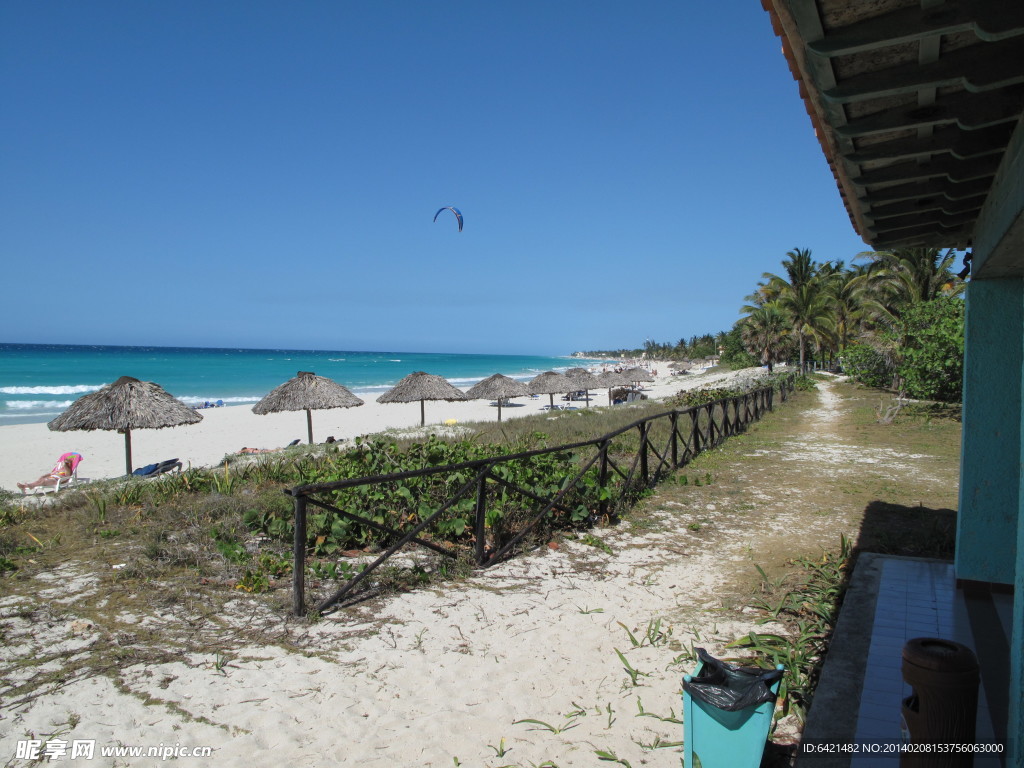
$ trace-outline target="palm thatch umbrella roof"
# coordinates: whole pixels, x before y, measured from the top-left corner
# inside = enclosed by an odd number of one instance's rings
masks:
[[[585,368],[578,367],[569,369],[563,374],[574,383],[585,384],[592,386],[596,385],[597,381],[597,377]]]
[[[498,421],[501,421],[501,414],[502,400],[508,398],[522,396],[530,394],[526,384],[501,374],[497,373],[478,383],[465,394],[468,399],[497,399],[498,415]]]
[[[288,411],[306,410],[309,443],[313,445],[313,436],[311,410],[357,407],[365,403],[343,386],[330,379],[311,372],[299,371],[296,376],[272,390],[253,407],[252,411],[259,415]]]
[[[552,406],[553,404],[553,394],[570,392],[576,388],[574,384],[564,375],[551,371],[546,371],[533,378],[527,385],[529,394],[548,394]]]
[[[72,431],[115,430],[125,434],[126,474],[132,474],[131,443],[131,430],[136,429],[158,429],[201,422],[202,418],[196,411],[171,395],[155,383],[141,381],[132,377],[123,376],[115,382],[77,399],[59,416],[48,423],[49,429],[55,431]]]
[[[377,398],[377,402],[384,403],[405,403],[419,401],[421,405],[421,426],[425,425],[425,400],[459,401],[468,399],[464,393],[455,387],[442,377],[422,372],[414,372],[405,377],[392,388]]]
[[[644,369],[639,367],[634,367],[624,372],[625,376],[629,377],[632,382],[653,382],[656,380],[654,376]]]
[[[622,373],[611,371],[607,371],[599,374],[595,377],[598,383],[602,386],[610,387],[628,385],[632,383],[630,379]]]

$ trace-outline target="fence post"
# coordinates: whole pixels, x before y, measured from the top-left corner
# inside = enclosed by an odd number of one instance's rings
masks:
[[[671,462],[673,470],[678,467],[678,440],[677,431],[678,413],[674,411],[670,414],[671,437],[670,441],[671,451]]]
[[[599,452],[599,486],[601,489],[602,497],[599,503],[600,516],[603,518],[608,518],[608,513],[610,492],[607,490],[608,474],[608,453],[609,441],[605,440],[600,443]]]
[[[477,495],[475,515],[475,559],[478,566],[484,564],[485,548],[486,504],[486,472],[481,472],[478,481]]]
[[[701,452],[699,425],[699,408],[694,408],[690,413],[692,423],[691,430],[691,459]]]
[[[307,533],[306,508],[306,496],[299,495],[294,498],[294,518],[293,567],[293,611],[295,616],[300,617],[305,616],[304,585],[304,572],[306,537]]]
[[[646,488],[649,483],[648,458],[648,450],[647,431],[648,423],[645,421],[639,425],[641,446],[640,444],[640,467],[641,477]]]

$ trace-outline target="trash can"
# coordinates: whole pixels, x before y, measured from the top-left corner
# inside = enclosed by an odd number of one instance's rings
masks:
[[[773,717],[775,702],[785,668],[780,664],[774,669],[738,666],[713,658],[704,649],[696,648],[699,664],[693,675],[685,675],[683,681],[684,741],[684,768],[695,768],[695,757],[701,768],[755,768],[759,766]]]
[[[902,650],[902,673],[904,681],[911,686],[912,694],[902,702],[904,740],[912,744],[974,744],[980,676],[977,658],[970,648],[954,641],[936,638],[916,638],[908,641]],[[901,755],[900,767],[925,766],[973,766],[972,753],[908,753]]]

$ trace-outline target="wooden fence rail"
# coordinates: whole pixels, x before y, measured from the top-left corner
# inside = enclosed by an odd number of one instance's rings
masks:
[[[307,551],[307,513],[310,505],[353,521],[386,535],[390,546],[331,596],[320,601],[313,610],[320,613],[342,600],[382,564],[407,545],[414,544],[451,559],[459,552],[420,535],[463,499],[473,497],[474,562],[482,568],[506,559],[532,530],[552,512],[572,514],[572,495],[579,492],[584,478],[596,465],[597,485],[602,490],[593,519],[613,517],[666,474],[689,463],[698,454],[745,430],[748,425],[772,410],[776,387],[783,402],[793,390],[794,376],[780,378],[775,385],[698,406],[648,416],[618,430],[587,441],[435,467],[300,486],[285,491],[294,501],[294,531],[293,608],[296,615],[305,615],[305,567]],[[467,471],[473,475],[442,503],[409,529],[399,530],[331,503],[340,492],[361,487]],[[578,452],[593,449],[593,456],[579,463],[577,471],[548,499],[502,476],[501,466],[549,454]],[[488,490],[498,489],[536,503],[537,507],[518,531],[504,541],[492,527],[493,547],[487,548]],[[614,439],[638,429],[640,445],[628,466],[611,453]],[[653,433],[668,423],[667,438],[659,443]]]

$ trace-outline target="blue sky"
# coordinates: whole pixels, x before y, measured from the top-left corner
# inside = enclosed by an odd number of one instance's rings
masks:
[[[91,1],[0,3],[0,243],[7,290],[0,306],[0,342],[565,354],[580,349],[629,347],[728,329],[764,271],[777,271],[788,249],[809,247],[818,260],[850,259],[867,248],[854,232],[766,15],[756,2],[452,2]],[[453,216],[433,214],[447,204],[462,209],[466,228],[458,234]]]

